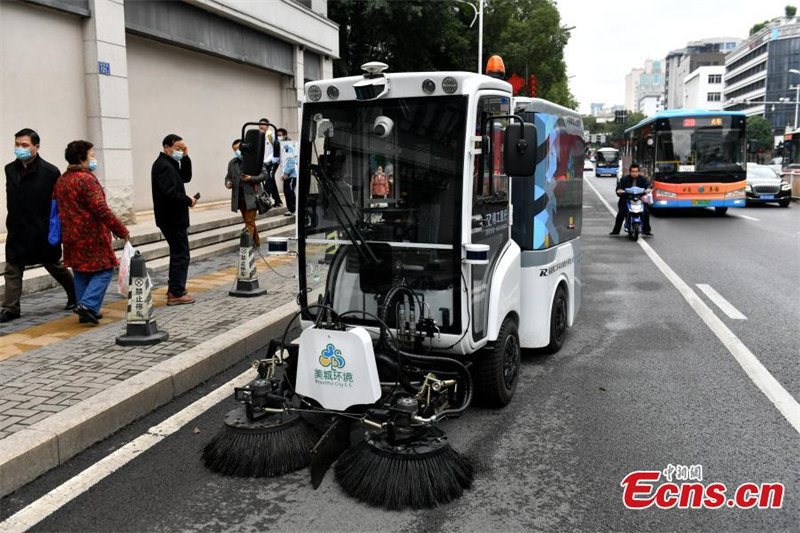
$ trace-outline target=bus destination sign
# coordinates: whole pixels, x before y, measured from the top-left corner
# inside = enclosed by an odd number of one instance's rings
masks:
[[[694,117],[690,118],[684,118],[682,126],[688,128],[697,127],[721,127],[723,124],[723,119],[720,117]]]

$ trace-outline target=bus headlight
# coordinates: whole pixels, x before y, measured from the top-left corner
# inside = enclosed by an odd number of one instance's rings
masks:
[[[667,198],[677,198],[677,194],[668,191],[656,189],[655,192],[655,196],[657,196]]]
[[[751,188],[750,184],[747,184],[745,187],[745,191],[748,192],[752,192],[752,188]]]
[[[741,197],[745,195],[745,189],[738,189],[732,191],[726,192],[725,196],[726,200],[728,198],[736,198]]]

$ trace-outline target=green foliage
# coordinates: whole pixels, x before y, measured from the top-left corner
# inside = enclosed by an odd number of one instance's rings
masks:
[[[622,141],[625,130],[633,126],[646,118],[645,114],[628,111],[626,117],[624,124],[617,124],[612,121],[604,123],[597,123],[597,118],[590,116],[582,116],[584,129],[592,133],[606,133],[607,137],[607,143],[618,142]]]
[[[753,35],[757,33],[767,26],[766,25],[770,22],[767,19],[766,21],[759,23],[758,23],[751,27],[750,32],[749,30],[749,35]]]
[[[376,60],[386,62],[392,72],[446,70],[477,71],[478,21],[470,28],[475,13],[469,5],[452,0],[328,0],[328,17],[340,26],[340,59],[334,62],[334,76],[341,76],[361,74],[360,64]],[[537,76],[537,96],[571,108],[577,108],[577,102],[569,90],[563,53],[570,33],[562,29],[559,12],[553,0],[484,0],[484,63],[492,53],[501,55],[505,61],[507,76],[516,73],[527,81],[530,74]]]
[[[774,142],[772,127],[771,122],[760,116],[755,115],[747,117],[747,123],[746,128],[747,140],[757,143],[760,147],[771,148]]]
[[[790,18],[795,16],[797,10],[796,6],[788,5],[786,6],[785,7],[785,16]]]

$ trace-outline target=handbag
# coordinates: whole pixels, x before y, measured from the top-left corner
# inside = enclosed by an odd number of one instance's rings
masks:
[[[269,195],[265,189],[263,185],[259,187],[260,191],[256,194],[255,199],[256,208],[259,214],[264,214],[272,208],[273,204],[272,200]]]
[[[59,214],[57,200],[51,198],[51,210],[49,219],[48,238],[49,245],[56,246],[61,243],[61,230]]]

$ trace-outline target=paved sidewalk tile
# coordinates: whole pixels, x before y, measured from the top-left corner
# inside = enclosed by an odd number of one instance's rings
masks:
[[[189,287],[194,279],[203,278],[203,291],[196,294],[197,302],[191,305],[156,308],[155,315],[159,329],[169,332],[169,340],[152,346],[132,347],[117,346],[114,338],[125,331],[124,308],[127,302],[116,293],[116,280],[109,287],[103,310],[121,307],[119,318],[105,325],[95,326],[82,325],[80,330],[70,332],[63,324],[73,329],[78,317],[63,310],[64,296],[61,288],[22,297],[23,317],[0,327],[0,439],[93,396],[168,359],[251,319],[253,315],[267,312],[295,299],[298,285],[294,278],[296,260],[292,257],[268,258],[271,265],[281,276],[270,270],[259,260],[259,283],[269,289],[269,295],[255,298],[237,298],[227,295],[234,280],[238,252],[197,262],[191,265]],[[165,300],[166,272],[153,276],[154,298]],[[62,332],[41,332],[54,324],[63,328]],[[14,347],[21,347],[18,354],[11,353]]]

